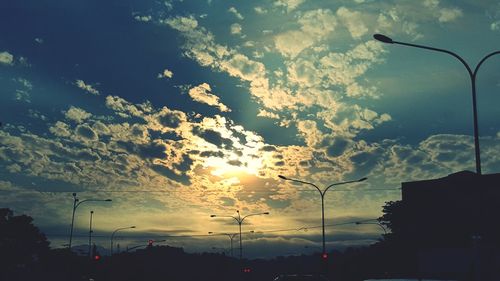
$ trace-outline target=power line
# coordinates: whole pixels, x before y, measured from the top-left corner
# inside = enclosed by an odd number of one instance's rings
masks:
[[[152,238],[185,238],[208,237],[219,236],[226,235],[223,233],[219,233],[215,234],[204,234],[182,235],[137,235],[115,236],[118,238],[143,238],[147,239]],[[262,234],[282,232],[288,232],[301,231],[310,229],[321,228],[321,225],[316,225],[314,226],[306,226],[295,228],[280,229],[259,231],[250,232],[250,231],[241,233],[243,234]],[[374,221],[378,219],[366,219],[364,220],[360,220],[330,224],[326,224],[327,227],[335,226],[350,225],[354,225],[358,222],[365,222]],[[46,234],[46,236],[57,237],[65,237],[69,235],[65,234]],[[109,238],[109,235],[93,235],[93,237],[102,238]],[[73,237],[88,237],[88,235],[84,234],[77,234]]]

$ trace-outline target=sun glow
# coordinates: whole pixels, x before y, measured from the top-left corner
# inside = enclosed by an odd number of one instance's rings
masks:
[[[205,160],[205,167],[209,167],[212,168],[211,174],[215,176],[227,178],[228,177],[237,177],[247,175],[258,175],[259,171],[263,165],[263,160],[259,158],[253,157],[249,157],[242,156],[232,159],[224,159],[216,157],[211,157]]]

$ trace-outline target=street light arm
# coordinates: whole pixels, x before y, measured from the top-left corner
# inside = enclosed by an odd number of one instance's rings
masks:
[[[279,177],[282,179],[295,182],[305,184],[310,185],[316,188],[321,195],[323,194],[323,193],[319,187],[312,183],[300,180],[288,178],[280,175]]]
[[[77,205],[76,203],[74,210],[75,209],[81,204],[85,202],[91,202],[89,201],[98,202],[109,202],[113,200],[109,199],[86,199],[81,201],[78,201]]]
[[[238,223],[241,223],[239,219],[237,217],[233,216],[225,216],[215,215],[211,215],[212,218],[216,218],[214,217],[221,218],[231,218],[235,219]]]
[[[445,53],[450,55],[454,57],[460,61],[466,68],[470,76],[473,77],[473,73],[470,67],[467,63],[462,57],[455,53],[451,51],[443,49],[428,46],[416,44],[402,42],[396,41],[389,37],[385,35],[381,34],[375,34],[373,35],[374,39],[387,44],[396,44],[401,45],[418,48]]]
[[[331,184],[324,189],[323,193],[327,193],[325,192],[330,188],[334,186],[346,184],[350,183],[359,182],[365,181],[367,178],[366,177],[356,180],[347,181],[336,183]]]
[[[240,224],[241,223],[242,223],[244,219],[251,216],[263,215],[267,215],[270,213],[268,212],[264,212],[262,213],[256,213],[247,215],[241,218]]]
[[[455,53],[451,51],[443,49],[428,46],[415,44],[408,43],[396,41],[391,41],[394,43],[392,44],[397,44],[407,46],[424,49],[440,52],[448,54],[456,58],[457,59],[464,65],[468,72],[472,78],[473,74],[472,70],[468,64],[462,57]]]
[[[473,74],[475,75],[473,76],[477,75],[477,73],[480,67],[483,63],[484,62],[489,58],[495,55],[500,54],[500,51],[495,51],[491,53],[482,58],[480,62],[477,65],[475,69]]]

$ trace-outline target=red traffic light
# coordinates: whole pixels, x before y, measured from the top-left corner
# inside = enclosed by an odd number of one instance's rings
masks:
[[[154,241],[155,240],[150,240],[152,239],[148,240],[148,246],[152,246]]]
[[[251,272],[251,268],[243,268],[242,272],[243,271],[245,273],[250,273]]]
[[[326,259],[324,260],[328,259],[328,254],[326,253],[324,253],[321,255],[322,259]]]
[[[99,255],[95,255],[94,258],[95,261],[97,261],[101,259],[101,256]]]

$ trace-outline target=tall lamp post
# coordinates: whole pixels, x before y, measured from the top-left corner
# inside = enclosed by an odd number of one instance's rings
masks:
[[[90,216],[89,233],[89,237],[88,248],[89,258],[93,259],[92,258],[92,248],[91,244],[92,240],[92,231],[93,233],[92,227],[93,215],[94,211],[90,211]]]
[[[112,257],[113,253],[113,241],[115,233],[121,230],[128,229],[133,229],[137,227],[135,226],[131,226],[127,227],[119,228],[113,231],[110,239],[110,254]]]
[[[211,218],[218,217],[232,218],[238,223],[239,227],[239,258],[241,261],[242,257],[242,224],[243,222],[247,217],[261,215],[269,215],[269,212],[255,213],[251,214],[241,217],[239,210],[237,210],[237,212],[238,216],[223,216],[212,214],[214,215],[210,215]]]
[[[282,175],[277,176],[284,180],[310,185],[316,188],[319,193],[320,193],[321,199],[322,221],[322,256],[325,260],[327,256],[326,252],[325,239],[325,232],[324,211],[324,198],[325,194],[331,187],[344,184],[359,182],[365,181],[367,178],[365,177],[357,180],[340,182],[338,183],[334,183],[329,185],[323,190],[322,190],[316,185],[312,183],[300,180],[288,178]]]
[[[475,150],[476,172],[479,175],[481,175],[480,146],[479,140],[478,123],[477,111],[476,94],[476,79],[478,71],[481,65],[489,58],[497,54],[500,54],[500,51],[495,51],[484,56],[476,66],[474,71],[464,59],[457,54],[451,51],[443,49],[427,46],[395,41],[389,37],[381,34],[374,34],[373,38],[383,43],[400,45],[412,47],[434,51],[448,54],[454,57],[460,61],[465,67],[469,75],[471,82],[472,97],[473,115],[474,138]]]
[[[73,192],[74,205],[73,203],[72,218],[71,225],[69,242],[68,247],[71,251],[72,244],[72,240],[74,224],[75,211],[79,205],[85,202],[110,202],[113,200],[111,199],[86,199],[81,201],[75,196],[78,194],[74,193]]]

